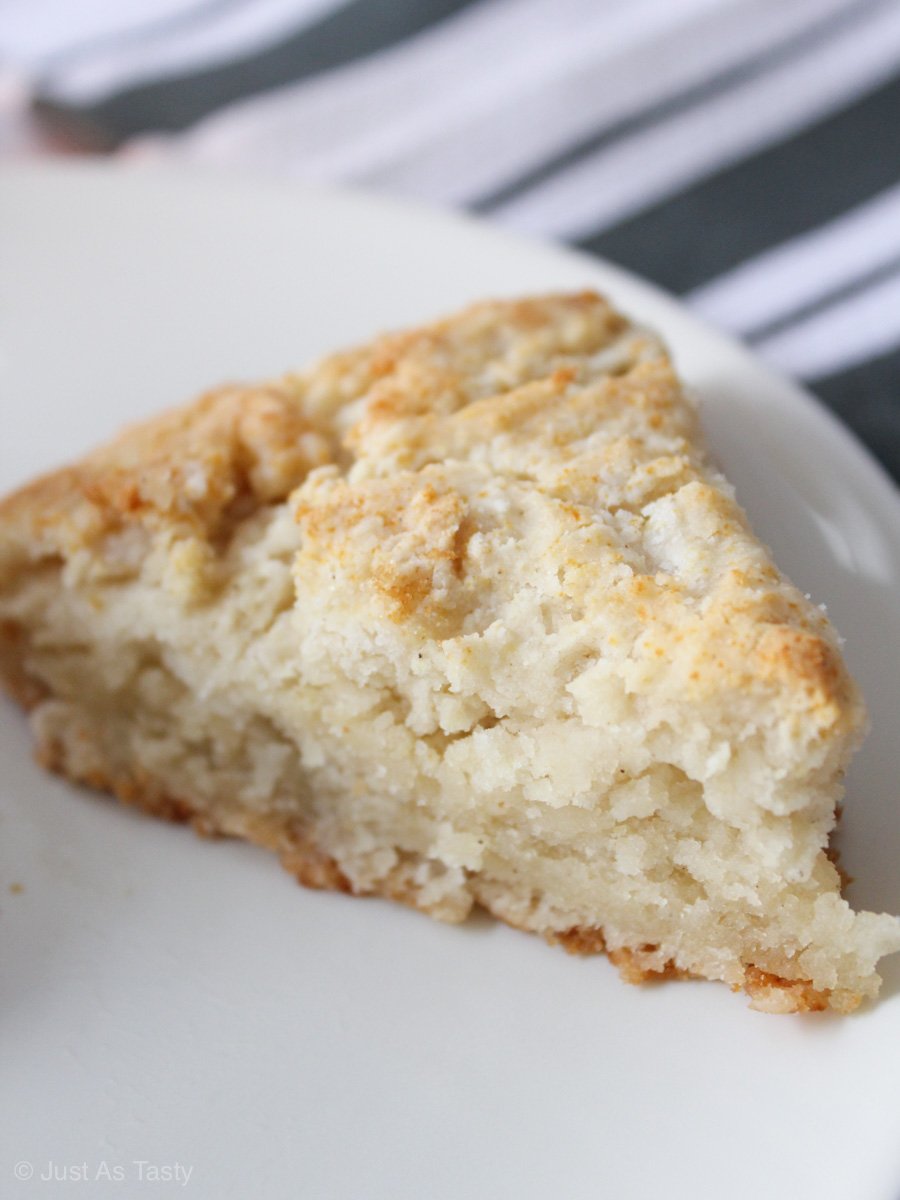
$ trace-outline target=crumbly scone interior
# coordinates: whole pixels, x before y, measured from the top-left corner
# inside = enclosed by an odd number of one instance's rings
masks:
[[[305,882],[397,896],[446,920],[462,920],[476,901],[511,923],[578,947],[605,947],[634,974],[675,970],[749,987],[763,1008],[850,1007],[878,990],[877,959],[900,945],[897,919],[850,910],[826,851],[845,767],[865,720],[826,617],[780,576],[706,456],[694,415],[659,344],[591,296],[476,307],[451,322],[383,340],[269,388],[223,391],[133,434],[0,509],[11,530],[0,556],[0,604],[7,680],[30,706],[41,752],[50,765],[158,811],[191,814],[199,826],[273,846]]]

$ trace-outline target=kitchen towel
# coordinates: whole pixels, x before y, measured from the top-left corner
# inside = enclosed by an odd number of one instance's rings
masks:
[[[900,479],[900,3],[896,0],[384,0],[8,0],[0,0],[0,153],[9,156],[57,147],[235,165],[296,178],[355,184],[471,210],[511,228],[562,240],[626,266],[676,293],[710,322],[743,338],[775,366],[803,381],[850,424],[893,474]]]

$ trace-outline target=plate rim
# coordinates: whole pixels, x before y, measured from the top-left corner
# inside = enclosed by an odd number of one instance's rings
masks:
[[[693,311],[688,303],[658,284],[610,260],[549,239],[521,233],[476,214],[370,188],[303,180],[227,166],[138,158],[113,159],[90,158],[74,161],[62,158],[13,161],[0,166],[0,187],[8,181],[19,187],[58,181],[84,181],[114,188],[124,181],[129,183],[150,180],[155,186],[241,190],[283,200],[304,195],[314,200],[377,209],[399,218],[406,214],[505,242],[510,249],[556,256],[588,271],[598,270],[651,297],[663,309],[668,308],[698,336],[714,340],[750,370],[766,379],[767,385],[785,392],[808,415],[817,419],[833,444],[851,456],[880,502],[893,509],[900,522],[900,486],[860,437],[805,384],[784,374],[753,352],[740,338],[721,329]]]

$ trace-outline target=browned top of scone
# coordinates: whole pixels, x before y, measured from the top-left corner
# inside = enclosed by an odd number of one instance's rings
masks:
[[[516,538],[524,520],[517,493],[540,499],[539,541],[559,565],[548,604],[603,614],[610,651],[619,643],[638,661],[646,683],[653,675],[686,692],[739,689],[760,681],[823,726],[862,720],[859,703],[824,615],[784,581],[750,531],[725,482],[709,463],[694,414],[658,340],[628,323],[600,297],[587,293],[476,305],[452,318],[327,358],[306,372],[263,386],[221,388],[188,406],[133,427],[75,465],[42,478],[0,503],[0,545],[17,556],[116,547],[115,534],[133,525],[172,531],[203,549],[184,562],[208,563],[252,512],[291,497],[306,536],[303,565],[339,561],[395,619],[447,627],[498,596],[498,578],[475,577],[465,549],[474,533],[503,520]]]

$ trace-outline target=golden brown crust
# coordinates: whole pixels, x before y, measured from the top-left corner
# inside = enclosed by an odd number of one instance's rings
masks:
[[[612,963],[616,966],[623,981],[633,985],[696,978],[691,972],[681,969],[670,959],[661,966],[647,965],[647,959],[656,955],[659,947],[649,944],[633,947],[607,948],[602,929],[574,928],[548,938],[553,943],[559,944],[571,954],[587,956],[605,952]],[[831,1007],[831,993],[827,990],[816,990],[809,980],[788,980],[754,966],[747,966],[742,984],[734,984],[733,991],[742,990],[751,998],[751,1007],[759,1011],[773,1013],[805,1013],[825,1011]],[[851,1011],[860,1003],[858,998],[841,1004],[842,1011]]]
[[[292,841],[291,849],[281,852],[281,861],[284,867],[305,887],[315,890],[333,890],[352,894],[354,888],[332,857],[322,853],[310,839],[295,832],[291,835]]]
[[[92,545],[101,537],[131,524],[169,522],[212,542],[226,534],[230,526],[261,505],[283,500],[314,467],[333,460],[333,449],[325,433],[315,428],[287,384],[274,384],[256,387],[219,389],[190,404],[124,430],[115,440],[85,457],[80,463],[38,478],[0,501],[0,524],[33,540],[53,531],[61,543]]]
[[[751,997],[751,1007],[759,1011],[773,1013],[805,1013],[826,1011],[830,1006],[830,995],[828,991],[815,989],[809,981],[797,980],[790,981],[750,965],[746,970],[743,989]],[[843,1011],[850,1011],[859,1004],[858,997],[854,1003],[843,1007]]]
[[[622,979],[631,984],[690,978],[690,973],[679,969],[673,961],[666,961],[660,966],[651,964],[658,956],[659,946],[646,943],[633,947],[608,948],[603,929],[575,927],[552,935],[547,939],[552,943],[561,945],[568,953],[579,956],[590,956],[603,952],[617,968]]]
[[[655,954],[659,948],[650,944],[644,944],[638,947],[623,947],[608,952],[608,956],[618,970],[621,978],[626,982],[637,985],[648,982],[660,982],[691,978],[691,973],[677,967],[673,961],[668,960],[660,967],[647,966],[645,956]]]
[[[341,404],[370,389],[365,417],[347,439],[349,445],[363,437],[368,424],[431,411],[440,393],[455,394],[461,383],[452,368],[436,366],[453,339],[474,319],[501,309],[510,331],[539,330],[547,324],[548,307],[589,315],[591,321],[579,338],[610,339],[627,327],[627,321],[592,291],[579,294],[474,306],[461,315],[417,330],[385,335],[367,346],[325,359],[312,374],[250,387],[236,386],[217,388],[189,404],[131,426],[77,464],[41,476],[0,501],[0,522],[10,528],[24,522],[34,533],[64,520],[73,508],[80,509],[81,524],[87,519],[84,504],[93,509],[93,524],[111,526],[150,515],[194,524],[211,536],[222,515],[242,495],[255,505],[284,499],[314,467],[347,459],[335,417]],[[488,355],[492,348],[490,337],[480,350]],[[453,407],[466,404],[459,394]],[[568,349],[578,351],[577,337]]]
[[[556,933],[550,938],[551,944],[557,944],[561,946],[570,954],[577,956],[589,956],[607,952],[606,940],[602,929],[583,927],[575,927]]]
[[[760,641],[758,652],[765,673],[770,672],[779,683],[788,685],[800,683],[811,705],[824,711],[826,721],[838,720],[841,712],[850,700],[850,681],[838,650],[821,636],[792,626],[780,625],[766,629]]]
[[[20,623],[9,620],[0,621],[0,685],[7,694],[27,712],[31,711],[47,694],[47,689],[29,674],[25,666],[27,655],[27,633]]]

